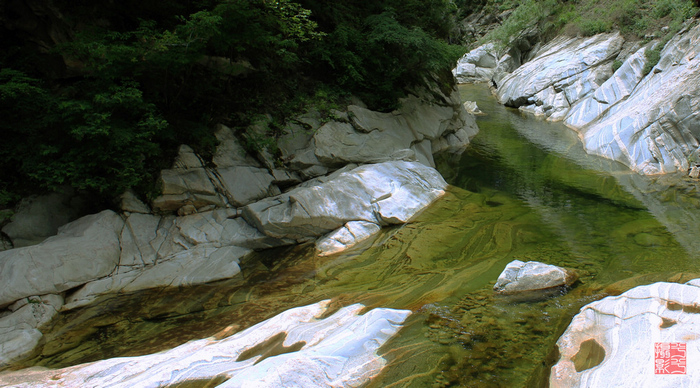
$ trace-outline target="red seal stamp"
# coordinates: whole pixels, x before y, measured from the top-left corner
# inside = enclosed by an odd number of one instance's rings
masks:
[[[655,355],[655,374],[686,374],[686,343],[655,343],[655,347],[654,351]]]

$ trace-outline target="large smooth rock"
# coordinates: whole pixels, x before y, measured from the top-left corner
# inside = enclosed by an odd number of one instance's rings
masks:
[[[216,126],[215,136],[219,142],[212,160],[217,168],[224,168],[238,166],[243,166],[260,167],[259,163],[245,151],[229,127],[220,124]]]
[[[81,288],[67,297],[63,309],[67,310],[87,305],[100,296],[108,293],[129,292],[152,288],[186,286],[205,283],[235,277],[240,271],[239,263],[255,250],[294,244],[295,240],[273,238],[262,233],[237,216],[235,209],[217,209],[217,210],[179,217],[170,216],[164,217],[142,214],[132,214],[127,218],[120,237],[122,249],[118,269],[107,276],[88,282]]]
[[[511,74],[503,78],[498,88],[498,99],[505,105],[517,107],[525,105],[543,105],[548,99],[555,98],[541,93],[562,93],[569,102],[577,100],[592,91],[605,81],[606,72],[601,73],[598,68],[617,56],[621,49],[624,41],[618,32],[611,34],[602,34],[586,39],[561,37],[554,40],[540,50],[536,58],[522,65]],[[608,77],[613,73],[610,69]]]
[[[364,165],[340,174],[334,179],[312,186],[300,187],[280,196],[261,201],[247,206],[243,210],[243,216],[249,223],[270,236],[278,238],[291,238],[303,241],[320,236],[342,227],[349,221],[363,221],[383,225],[405,223],[418,212],[443,194],[446,183],[436,170],[416,162],[393,161],[376,164]]]
[[[540,291],[544,292],[565,287],[570,286],[579,278],[575,272],[556,266],[533,261],[523,262],[519,260],[514,260],[508,264],[498,278],[496,283],[493,288],[497,294],[508,295],[536,292]]]
[[[572,118],[570,125],[581,132],[586,150],[591,153],[620,161],[635,171],[645,174],[669,173],[678,171],[685,172],[689,169],[688,157],[700,146],[700,73],[700,25],[677,36],[668,43],[661,53],[661,59],[651,72],[638,83],[628,97],[621,99],[592,121],[584,125],[579,117]]]
[[[359,106],[352,105],[347,108],[350,122],[332,121],[325,124],[314,134],[315,155],[320,162],[329,166],[344,165],[350,163],[375,163],[392,160],[418,161],[429,166],[434,166],[432,155],[439,150],[432,149],[432,143],[462,130],[465,135],[460,139],[465,147],[478,130],[472,117],[466,112],[456,96],[442,96],[446,99],[440,104],[427,102],[426,98],[411,95],[403,100],[399,111],[388,113],[375,112]]]
[[[642,48],[637,44],[623,44],[623,38],[618,34],[602,34],[589,38],[557,38],[538,51],[535,57],[502,79],[498,85],[498,97],[502,103],[551,120],[562,120],[580,135],[586,152],[621,162],[634,171],[647,175],[680,172],[686,172],[697,163],[700,144],[700,79],[700,24],[693,22],[667,43],[661,52],[659,61],[649,74],[644,74],[647,59],[645,53],[655,48],[660,42],[652,42]],[[613,74],[612,59],[625,60]]]
[[[4,307],[18,299],[34,295],[57,294],[90,281],[107,275],[113,271],[119,263],[120,251],[119,235],[125,223],[115,212],[106,210],[100,213],[83,217],[60,228],[58,234],[37,245],[0,252],[0,307]]]
[[[232,336],[223,339],[209,338],[189,342],[168,351],[137,357],[114,358],[57,370],[24,370],[0,375],[0,387],[46,387],[69,386],[94,387],[158,387],[211,382],[216,382],[218,387],[278,387],[283,386],[316,387],[355,387],[365,384],[380,372],[386,362],[376,354],[377,349],[398,331],[406,318],[410,315],[409,311],[378,308],[361,315],[364,305],[356,304],[343,308],[327,318],[320,319],[329,306],[330,301],[323,301],[312,305],[291,309]]]
[[[636,287],[617,297],[608,297],[583,307],[557,342],[561,358],[551,370],[550,387],[560,387],[690,387],[700,386],[700,369],[696,368],[700,356],[700,337],[697,332],[700,325],[700,278],[684,284],[670,283],[659,283]],[[682,343],[686,345],[686,365],[685,374],[679,375],[655,374],[655,343]]]
[[[498,55],[493,44],[489,43],[474,49],[467,53],[458,60],[457,65],[452,71],[458,83],[466,83],[485,82],[490,81],[495,74],[499,63]]]
[[[266,197],[280,194],[280,190],[272,183],[276,180],[267,169],[261,168],[242,166],[235,167],[221,168],[217,170],[218,175],[230,204],[237,207],[243,206],[247,204]]]

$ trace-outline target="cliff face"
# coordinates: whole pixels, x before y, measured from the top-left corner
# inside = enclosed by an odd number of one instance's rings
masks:
[[[696,57],[700,46],[700,28],[696,23],[689,25],[668,42],[660,52],[660,60],[652,67],[646,51],[658,49],[659,41],[654,41],[645,45],[627,41],[619,34],[602,34],[587,38],[574,38],[558,37],[534,52],[533,58],[511,72],[491,72],[497,95],[502,103],[553,121],[561,121],[579,133],[587,152],[619,161],[633,170],[647,175],[688,171],[697,163],[700,132],[700,120],[697,110],[700,100],[699,80],[700,74],[700,59]],[[652,70],[646,74],[645,67]]]

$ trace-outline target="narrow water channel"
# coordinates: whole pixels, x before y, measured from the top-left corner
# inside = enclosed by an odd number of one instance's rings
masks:
[[[399,335],[380,349],[389,364],[383,373],[371,383],[371,387],[544,387],[549,368],[556,358],[555,342],[580,306],[608,295],[616,295],[634,286],[659,281],[681,281],[700,276],[700,249],[697,242],[700,198],[696,183],[681,177],[643,178],[608,160],[585,155],[574,133],[567,128],[524,115],[498,105],[484,85],[461,87],[463,98],[476,101],[486,114],[477,118],[481,130],[463,156],[443,155],[437,157],[438,168],[451,185],[445,196],[407,225],[385,230],[375,239],[352,251],[329,257],[316,257],[310,245],[265,252],[242,266],[243,278],[171,291],[152,290],[130,295],[110,296],[92,306],[63,314],[46,334],[46,342],[40,354],[16,367],[35,365],[57,368],[110,357],[140,355],[171,348],[186,341],[210,336],[231,325],[238,331],[290,308],[332,298],[336,307],[360,302],[369,307],[407,308],[414,312]],[[493,296],[491,288],[504,266],[513,259],[538,261],[577,269],[582,279],[569,293],[545,300],[518,303]]]

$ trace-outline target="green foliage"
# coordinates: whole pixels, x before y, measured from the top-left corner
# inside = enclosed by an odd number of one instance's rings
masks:
[[[613,0],[604,2],[593,0],[579,0],[575,1],[555,0],[514,2],[506,0],[489,0],[484,8],[494,13],[514,8],[512,15],[498,28],[493,31],[479,43],[494,41],[506,45],[524,29],[537,26],[543,34],[551,36],[563,31],[570,35],[592,36],[596,34],[618,30],[630,37],[643,38],[648,35],[659,34],[660,27],[669,26],[673,33],[677,32],[684,21],[693,16],[697,9],[691,0]]]
[[[619,60],[615,59],[617,60],[614,60],[612,66],[613,72],[615,72],[622,66],[623,62]]]
[[[53,96],[41,86],[41,82],[15,70],[3,69],[0,73],[0,113],[10,119],[1,121],[0,126],[5,138],[0,147],[0,152],[5,168],[0,176],[6,191],[15,192],[32,187],[55,190],[65,185],[112,195],[151,179],[142,160],[159,155],[159,146],[151,140],[168,125],[156,112],[153,105],[144,102],[137,83],[128,81],[110,85],[99,92],[82,92],[73,96]]]
[[[524,31],[528,29],[542,26],[543,22],[555,12],[559,10],[559,5],[557,0],[547,0],[541,1],[531,0],[527,0],[520,3],[519,5],[500,27],[490,32],[480,40],[479,45],[488,42],[493,42],[498,46],[502,48],[507,46]]]
[[[52,48],[48,55],[71,68],[48,71],[22,54],[27,51],[23,37],[7,29],[0,31],[4,55],[0,56],[0,95],[3,141],[0,145],[0,192],[17,199],[17,194],[67,185],[92,192],[104,200],[117,195],[130,186],[146,194],[152,190],[153,178],[161,168],[168,168],[179,144],[188,144],[205,157],[212,155],[216,142],[211,130],[220,121],[236,129],[249,150],[276,153],[275,138],[281,134],[286,118],[314,106],[325,117],[350,95],[361,96],[372,109],[393,110],[409,88],[424,83],[428,75],[449,72],[464,49],[446,43],[456,24],[457,6],[450,0],[380,0],[375,2],[308,0],[218,0],[155,2],[126,1],[106,3],[99,7],[86,0],[55,0],[55,6],[65,16],[65,26],[78,26],[62,35],[71,38]],[[254,130],[249,126],[266,113],[271,117],[266,129]]]
[[[642,74],[645,75],[649,74],[653,68],[653,67],[657,65],[660,59],[660,52],[664,45],[658,44],[653,48],[645,50],[645,54],[646,62],[642,70]]]

